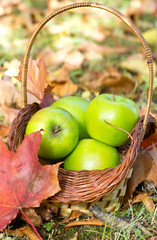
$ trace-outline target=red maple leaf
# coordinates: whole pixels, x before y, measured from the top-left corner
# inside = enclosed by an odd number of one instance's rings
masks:
[[[53,165],[42,166],[39,162],[37,154],[41,140],[41,136],[40,132],[36,132],[26,136],[25,137],[17,152],[10,152],[5,144],[0,140],[0,231],[2,231],[11,220],[15,218],[19,210],[23,208],[34,207],[38,207],[42,200],[52,196],[60,190],[58,179],[58,170],[59,164]]]

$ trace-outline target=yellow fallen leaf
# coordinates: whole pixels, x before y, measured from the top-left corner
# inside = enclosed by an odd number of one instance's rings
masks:
[[[85,220],[75,221],[68,224],[64,227],[64,231],[68,230],[70,228],[75,226],[88,225],[94,225],[101,226],[105,224],[103,223],[99,220],[97,219],[83,219]]]

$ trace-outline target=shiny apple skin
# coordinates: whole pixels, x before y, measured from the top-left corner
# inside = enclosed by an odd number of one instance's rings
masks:
[[[75,148],[66,158],[64,162],[64,169],[69,170],[81,171],[82,170],[102,170],[108,168],[116,167],[120,162],[120,156],[118,152],[115,147],[110,146],[93,139],[84,139],[79,141]]]
[[[42,138],[38,154],[41,158],[55,160],[60,159],[64,157],[70,153],[74,148],[78,142],[79,132],[78,126],[75,120],[71,114],[65,110],[61,108],[57,107],[47,107],[40,110],[33,115],[27,124],[25,134],[27,135],[33,132],[40,131],[41,129]],[[57,130],[57,129],[59,125],[59,129],[57,133]]]
[[[86,112],[85,119],[87,130],[91,138],[95,139],[112,146],[119,146],[125,143],[128,139],[128,134],[121,130],[114,128],[113,126],[120,128],[130,133],[136,125],[139,120],[139,110],[135,103],[131,99],[120,96],[114,95],[114,100],[112,94],[102,94],[93,99],[90,103],[88,107]]]

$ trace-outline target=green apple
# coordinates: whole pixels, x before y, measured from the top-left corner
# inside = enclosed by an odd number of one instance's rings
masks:
[[[89,138],[85,124],[85,113],[89,104],[89,101],[80,97],[74,96],[68,96],[61,98],[55,102],[50,106],[53,106],[60,107],[66,110],[72,114],[78,124],[79,128],[79,139]]]
[[[93,99],[89,105],[86,112],[85,119],[87,130],[91,138],[95,139],[112,146],[119,146],[123,144],[127,141],[128,137],[127,133],[119,129],[115,128],[116,127],[120,128],[130,133],[137,123],[139,119],[139,110],[135,103],[130,99],[120,96],[108,94],[102,94]]]
[[[67,170],[73,170],[77,171],[84,170],[102,170],[106,168],[109,168],[117,166],[120,162],[120,157],[118,152],[115,147],[110,146],[93,139],[84,139],[79,141],[75,148],[66,158],[64,162],[64,168]]]
[[[25,134],[27,135],[33,132],[40,131],[41,129],[42,138],[40,146],[38,153],[39,157],[46,159],[50,159],[55,160],[60,159],[64,157],[70,153],[74,148],[78,142],[79,132],[78,126],[75,120],[71,114],[65,110],[61,108],[57,107],[47,107],[40,110],[33,115],[27,124]]]

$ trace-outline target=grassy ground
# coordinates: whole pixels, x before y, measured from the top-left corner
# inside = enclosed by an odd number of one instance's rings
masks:
[[[120,228],[116,228],[113,224],[108,224],[106,221],[106,225],[102,226],[89,226],[91,225],[73,227],[66,231],[64,231],[65,224],[62,223],[62,218],[55,217],[50,222],[45,222],[43,226],[37,227],[38,231],[44,240],[60,240],[64,239],[69,240],[75,239],[80,240],[109,240],[114,239],[118,240],[141,239],[141,240],[146,239],[153,239],[153,236],[156,236],[157,232],[157,213],[155,212],[152,214],[145,209],[146,208],[140,203],[132,205],[128,209],[115,213],[115,217],[119,217],[119,221],[121,221],[121,217],[126,219],[130,221],[129,227],[124,226]],[[15,239],[20,240],[29,239],[26,237],[19,238],[17,237],[12,237],[7,235],[1,234],[0,239],[6,240]],[[155,196],[153,201],[157,203],[157,199]]]

